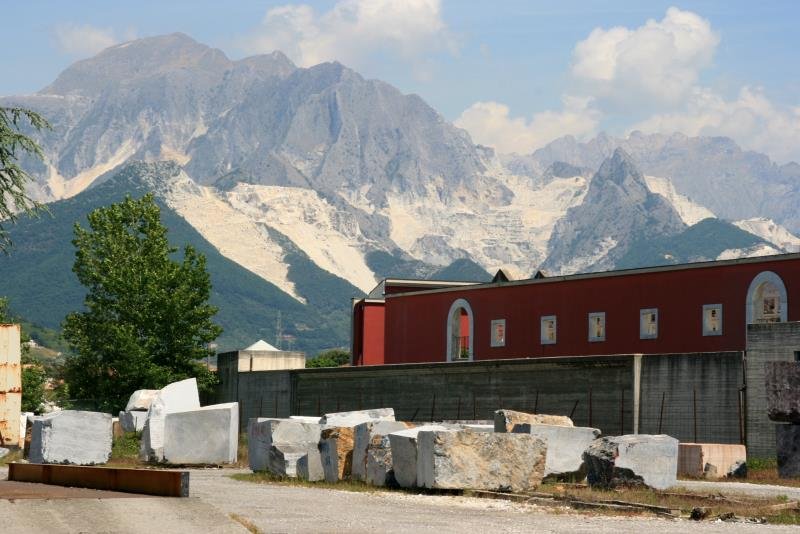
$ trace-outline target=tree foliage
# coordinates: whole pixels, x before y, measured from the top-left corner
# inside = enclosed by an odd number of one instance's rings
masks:
[[[73,244],[77,248],[73,271],[88,291],[84,301],[85,311],[69,313],[64,323],[64,336],[76,354],[67,360],[66,376],[72,397],[96,399],[100,408],[116,410],[123,407],[129,395],[136,389],[158,389],[171,382],[195,376],[202,390],[209,391],[216,379],[200,361],[211,354],[208,346],[223,330],[211,320],[217,309],[208,303],[211,289],[210,279],[205,266],[205,257],[187,245],[179,262],[170,257],[178,250],[169,245],[166,228],[160,222],[160,210],[149,193],[138,200],[128,197],[122,202],[94,210],[88,215],[89,229],[75,225]]]
[[[29,123],[35,130],[51,129],[46,119],[37,113],[28,109],[0,107],[0,222],[0,250],[6,251],[11,244],[8,232],[3,224],[16,222],[19,213],[32,214],[42,207],[26,193],[26,185],[31,179],[30,175],[19,166],[18,160],[24,153],[40,159],[44,156],[37,142],[21,132],[19,127],[25,122]]]
[[[338,367],[349,364],[351,359],[351,352],[340,349],[332,349],[321,352],[315,357],[306,361],[306,368]]]

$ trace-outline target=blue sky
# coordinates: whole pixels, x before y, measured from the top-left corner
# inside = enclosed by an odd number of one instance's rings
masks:
[[[503,151],[528,152],[565,133],[587,138],[603,130],[622,136],[632,129],[663,132],[682,131],[690,135],[730,135],[745,147],[767,152],[780,162],[800,158],[800,70],[798,65],[800,2],[748,2],[572,1],[544,2],[526,1],[482,2],[463,0],[356,0],[285,2],[255,1],[42,2],[3,2],[7,23],[0,35],[0,96],[33,92],[47,85],[71,62],[88,56],[104,46],[135,38],[180,31],[235,58],[281,48],[301,66],[336,58],[367,77],[384,79],[407,93],[417,93],[449,119],[468,130],[475,140]]]

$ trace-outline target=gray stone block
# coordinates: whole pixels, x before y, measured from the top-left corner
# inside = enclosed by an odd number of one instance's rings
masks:
[[[119,422],[121,427],[124,432],[139,432],[143,431],[145,423],[147,419],[148,412],[144,411],[121,411],[119,414]]]
[[[130,397],[125,409],[125,411],[148,411],[152,402],[158,395],[161,390],[146,390],[144,389],[135,391]]]
[[[145,461],[160,462],[164,460],[164,431],[165,419],[167,414],[194,410],[200,407],[199,396],[195,377],[170,384],[161,389],[151,403],[143,431],[140,450],[140,458]]]
[[[87,465],[103,464],[107,462],[111,454],[112,438],[112,418],[110,414],[95,412],[64,410],[33,418],[29,459],[33,463],[45,463]]]
[[[441,431],[420,431],[418,437],[417,482],[420,487],[444,489],[462,489],[522,492],[533,490],[540,485],[544,474],[547,448],[543,440],[529,434],[509,433],[487,433],[481,432],[445,430]]]
[[[517,425],[524,424],[541,424],[563,426],[574,426],[572,420],[566,416],[541,414],[534,414],[503,409],[495,411],[494,422],[494,431],[499,433],[506,432],[514,432]]]
[[[367,452],[373,437],[386,435],[415,426],[413,423],[409,423],[394,421],[370,421],[355,426],[354,433],[354,443],[351,475],[354,480],[365,481],[367,472]]]
[[[368,484],[376,486],[386,486],[395,487],[398,485],[395,478],[393,468],[393,460],[389,436],[385,435],[375,434],[370,441],[366,455],[366,473],[365,480]]]
[[[352,427],[364,422],[379,420],[390,421],[395,421],[394,409],[390,408],[381,408],[377,409],[363,410],[344,412],[338,412],[326,414],[321,418],[320,423],[331,426],[346,427]]]
[[[294,478],[298,476],[298,462],[303,456],[307,458],[309,450],[308,447],[300,446],[295,444],[273,443],[269,449],[267,457],[267,469],[272,473],[278,476],[285,477]]]
[[[318,449],[309,449],[306,454],[297,460],[297,465],[296,469],[298,478],[304,479],[310,481],[315,482],[324,480],[324,472],[321,460],[321,456]]]
[[[547,455],[545,467],[545,476],[581,476],[585,471],[584,466],[583,453],[592,442],[600,436],[600,430],[595,428],[537,424],[525,424],[516,425],[514,432],[519,433],[527,433],[544,440],[547,446]]]
[[[417,486],[418,433],[424,430],[446,430],[446,427],[441,425],[425,425],[414,428],[393,432],[389,434],[390,447],[392,452],[392,461],[394,477],[399,486],[405,488],[412,488]]]
[[[800,476],[800,425],[792,424],[778,424],[776,427],[776,448],[779,478],[794,478]]]
[[[800,362],[766,362],[765,367],[765,381],[767,404],[767,414],[771,421],[793,423],[800,423]]]
[[[677,476],[679,445],[678,440],[666,435],[648,435],[641,434],[599,438],[586,449],[583,455],[587,471],[587,481],[591,487],[612,488],[617,486],[644,485],[657,489],[667,489],[677,484]]]
[[[316,449],[320,440],[321,425],[314,423],[308,423],[301,420],[266,418],[253,418],[248,421],[248,448],[250,469],[254,471],[265,471],[268,467],[268,460],[270,448],[273,444],[281,444],[292,445],[307,449]]]
[[[238,402],[203,407],[190,411],[166,414],[165,420],[163,453],[165,462],[173,464],[227,464],[236,462],[238,451]]]

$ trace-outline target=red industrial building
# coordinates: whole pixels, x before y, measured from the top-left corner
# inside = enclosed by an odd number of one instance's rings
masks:
[[[687,353],[745,351],[747,323],[800,321],[800,254],[785,255],[553,277],[538,276],[529,280],[509,281],[500,272],[491,283],[479,283],[386,279],[364,299],[354,300],[352,340],[353,365],[368,365],[593,355]]]

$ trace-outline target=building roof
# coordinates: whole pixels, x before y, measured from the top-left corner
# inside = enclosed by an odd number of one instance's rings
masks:
[[[242,351],[278,351],[280,350],[268,343],[263,340],[259,340]]]
[[[501,286],[506,287],[572,281],[577,280],[623,276],[674,271],[709,268],[745,264],[762,263],[792,260],[800,260],[800,253],[783,254],[724,260],[699,262],[673,265],[627,269],[621,270],[547,277],[538,273],[534,278],[523,280],[503,282],[477,283],[461,284],[468,287],[448,287],[402,293],[391,295],[386,295],[386,298],[392,298],[434,293],[441,293],[459,290],[469,290],[486,289]]]

